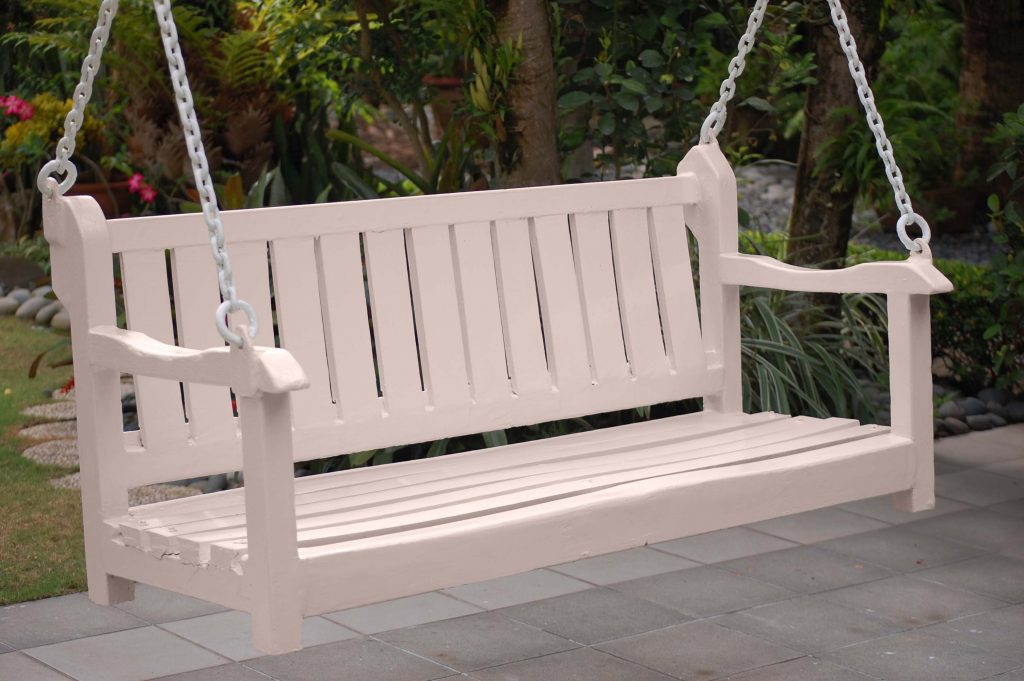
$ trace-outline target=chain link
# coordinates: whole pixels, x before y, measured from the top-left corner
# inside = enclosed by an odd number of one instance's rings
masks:
[[[68,191],[77,179],[77,168],[70,159],[75,150],[77,133],[83,121],[84,111],[91,97],[94,79],[100,66],[103,50],[108,40],[112,22],[117,12],[119,0],[101,0],[96,26],[91,35],[88,52],[82,64],[80,81],[72,95],[73,106],[64,120],[64,134],[57,144],[54,159],[44,164],[37,177],[37,185],[42,194],[47,197],[52,197],[54,190],[47,182],[48,178],[53,175],[65,174],[65,178],[57,183],[56,192],[61,195]]]
[[[227,326],[227,319],[230,312],[243,311],[249,320],[248,331],[250,338],[255,338],[259,326],[254,309],[248,304],[238,298],[216,197],[190,87],[169,0],[152,0],[159,25],[177,106],[203,214],[208,230],[212,254],[218,269],[218,280],[223,302],[216,311],[216,325],[223,339],[241,348],[244,340]]]
[[[927,244],[931,235],[929,226],[925,219],[914,211],[911,201],[904,185],[902,174],[895,159],[890,141],[886,134],[882,118],[875,104],[874,97],[849,26],[848,19],[840,0],[827,0],[832,20],[839,35],[840,45],[847,59],[850,72],[855,82],[857,93],[866,113],[866,119],[875,139],[877,150],[885,168],[886,177],[892,188],[901,216],[897,223],[897,234],[904,246],[911,252],[919,252],[923,250],[921,243]],[[701,129],[700,143],[707,144],[717,137],[725,123],[727,103],[735,96],[735,80],[744,70],[746,57],[753,47],[756,33],[762,22],[769,0],[757,0],[749,18],[746,31],[740,39],[736,56],[729,65],[729,75],[722,83],[719,100],[713,105]],[[922,236],[914,239],[907,234],[906,227],[917,224]]]

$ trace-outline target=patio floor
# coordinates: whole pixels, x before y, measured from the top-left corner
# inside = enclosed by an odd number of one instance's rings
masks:
[[[276,657],[263,657],[250,646],[246,615],[140,585],[136,601],[112,609],[93,605],[81,594],[0,608],[0,681],[140,681],[159,678],[176,681],[418,681],[446,678],[486,681],[634,681],[735,679],[745,681],[979,680],[1024,681],[1024,424],[942,440],[936,444],[939,503],[934,511],[913,515],[893,511],[887,497],[859,502],[414,597],[307,619],[304,651]]]

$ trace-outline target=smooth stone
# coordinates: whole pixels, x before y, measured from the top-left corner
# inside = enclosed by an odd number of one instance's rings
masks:
[[[0,298],[0,315],[9,315],[14,314],[21,304],[16,299],[8,297]]]
[[[939,384],[935,383],[933,385],[933,396],[943,396],[947,394],[948,390]]]
[[[35,323],[38,325],[49,325],[56,314],[63,309],[63,305],[58,301],[52,301],[40,310],[35,317]]]
[[[34,297],[45,297],[53,291],[52,286],[48,285],[43,285],[32,290],[30,294]]]
[[[961,420],[953,417],[945,417],[942,422],[952,435],[960,435],[968,433],[970,431],[970,427]]]
[[[1008,412],[1005,406],[997,401],[993,400],[987,402],[986,405],[990,413],[1004,419],[1008,419]]]
[[[1006,405],[1007,413],[1010,421],[1015,423],[1024,422],[1024,400],[1013,400]]]
[[[1007,425],[1008,421],[1001,416],[994,413],[988,415],[988,420],[992,423],[993,427],[999,428]]]
[[[987,407],[983,401],[975,397],[969,397],[957,402],[966,416],[982,415],[988,412]]]
[[[940,417],[944,418],[963,419],[965,415],[964,411],[955,401],[948,401],[940,405],[937,412]]]
[[[995,402],[1002,406],[1007,404],[1011,400],[1012,396],[1010,392],[1004,389],[998,388],[985,388],[978,392],[978,398],[986,403]]]
[[[15,314],[15,317],[21,319],[34,319],[38,312],[49,305],[49,301],[44,298],[34,297],[26,300],[18,309]]]
[[[23,303],[31,297],[31,293],[28,289],[22,288],[15,288],[8,293],[7,297],[17,300],[19,303]]]
[[[966,417],[967,425],[973,430],[979,431],[992,429],[994,425],[988,414],[971,414]]]
[[[209,476],[206,481],[202,485],[202,489],[203,493],[210,493],[224,490],[227,486],[227,475],[222,473]]]
[[[70,328],[70,315],[67,309],[62,309],[52,316],[50,323],[51,327],[55,329],[65,330]]]

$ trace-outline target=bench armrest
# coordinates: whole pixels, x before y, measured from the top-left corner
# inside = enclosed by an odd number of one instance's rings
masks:
[[[89,330],[89,352],[92,364],[126,373],[193,383],[228,386],[240,395],[253,396],[263,393],[282,393],[307,388],[309,382],[302,368],[290,353],[283,349],[260,347],[241,349],[226,346],[202,350],[189,349],[167,344],[141,333],[108,326],[99,326]]]
[[[719,256],[722,283],[729,284],[806,292],[935,294],[953,291],[952,283],[932,264],[930,257],[913,254],[907,260],[866,263],[835,270],[813,269],[791,265],[766,256],[731,253]]]

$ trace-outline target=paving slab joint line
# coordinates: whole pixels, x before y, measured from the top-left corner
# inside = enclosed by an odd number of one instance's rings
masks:
[[[366,639],[376,641],[386,646],[443,668],[447,669],[456,674],[463,675],[466,673],[430,658],[410,650],[404,648],[391,642],[384,640],[375,635],[368,634],[364,635],[362,634]],[[403,627],[402,629],[407,628],[413,627]],[[433,623],[424,623],[428,625]],[[424,626],[422,625],[413,625],[416,626]]]
[[[72,681],[80,681],[75,677],[73,677],[59,669],[52,666],[46,662],[31,655],[30,655],[22,650],[15,650],[8,654],[14,654],[23,656],[35,663],[59,675]],[[18,680],[11,680],[14,681],[20,681]],[[6,679],[2,681],[7,681]]]

